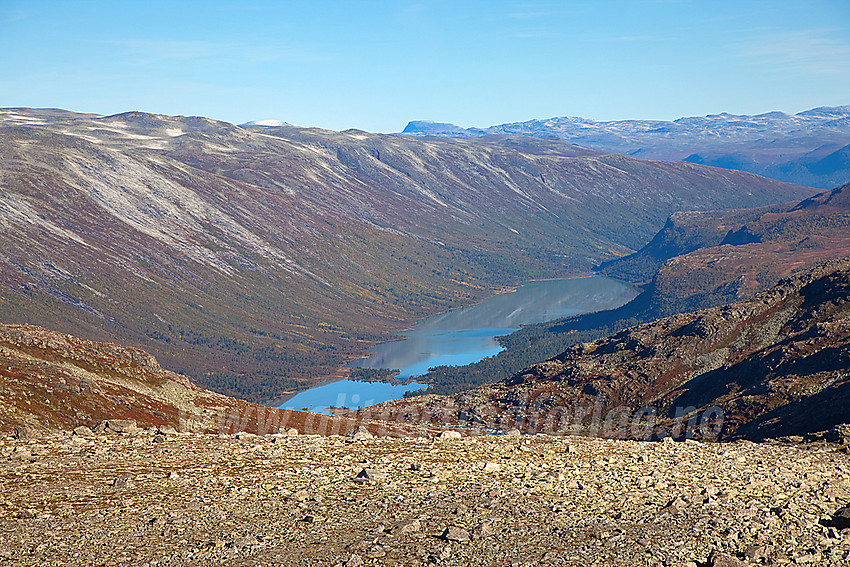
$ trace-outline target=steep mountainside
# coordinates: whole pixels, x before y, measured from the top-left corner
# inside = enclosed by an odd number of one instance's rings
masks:
[[[781,278],[825,260],[850,255],[850,183],[801,202],[740,211],[675,214],[650,243],[635,254],[601,265],[600,273],[637,282],[651,278],[646,297],[652,316],[660,316],[717,305],[746,297],[773,284]]]
[[[0,322],[34,324],[99,340],[114,340],[152,352],[166,368],[186,374],[203,386],[254,400],[269,399],[337,373],[340,364],[418,317],[480,299],[494,288],[537,277],[557,277],[586,271],[595,263],[627,253],[643,244],[673,211],[765,205],[809,195],[809,190],[746,174],[682,163],[644,162],[621,156],[609,156],[554,140],[506,137],[438,140],[285,127],[239,127],[198,117],[170,117],[133,112],[103,117],[54,110],[6,109],[0,117]]]
[[[687,117],[672,121],[646,120],[631,120],[602,122],[576,117],[560,117],[499,125],[486,128],[461,128],[452,124],[418,121],[410,122],[403,132],[409,135],[463,137],[504,134],[538,137],[555,136],[564,140],[606,152],[630,155],[644,159],[682,160],[719,167],[747,171],[787,181],[826,189],[850,181],[850,162],[847,158],[847,145],[850,141],[850,106],[816,108],[793,115],[780,112],[771,112],[754,116],[723,113],[701,117]]]
[[[745,437],[755,438],[805,434],[828,429],[848,420],[847,409],[850,405],[850,258],[841,258],[782,281],[776,286],[745,301],[688,314],[681,314],[622,331],[610,337],[576,345],[550,360],[521,371],[505,381],[449,397],[431,396],[368,408],[360,414],[419,421],[435,417],[479,427],[518,427],[528,431],[571,432],[635,438],[656,438],[660,436]]]
[[[636,253],[601,264],[597,269],[601,273],[637,284],[645,284],[649,282],[664,263],[671,258],[689,253],[702,248],[717,246],[723,241],[729,233],[739,229],[746,223],[758,219],[767,213],[786,212],[794,207],[797,203],[784,203],[750,209],[695,212],[681,212],[671,215],[661,230],[643,247]]]
[[[850,144],[836,149],[845,136],[835,137],[840,143],[828,142],[803,154],[798,156],[799,151],[793,152],[787,157],[767,156],[758,161],[748,157],[743,149],[734,154],[723,154],[722,150],[714,154],[703,153],[690,155],[684,161],[706,165],[753,172],[773,178],[816,187],[827,188],[846,183],[850,177]],[[817,142],[813,140],[812,145]]]

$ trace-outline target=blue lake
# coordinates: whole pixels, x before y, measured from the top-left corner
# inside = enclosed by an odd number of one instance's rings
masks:
[[[404,339],[376,345],[370,357],[352,362],[350,367],[400,369],[399,379],[421,376],[434,366],[468,364],[496,354],[502,350],[495,338],[511,333],[524,325],[547,321],[574,314],[615,308],[629,301],[637,295],[637,291],[626,283],[606,277],[595,276],[582,278],[528,282],[513,292],[496,295],[476,305],[451,311],[421,320],[410,330],[398,333]],[[325,414],[330,406],[352,408],[363,407],[403,397],[404,392],[426,387],[415,382],[407,385],[340,380],[299,393],[279,407],[290,409],[304,409]]]

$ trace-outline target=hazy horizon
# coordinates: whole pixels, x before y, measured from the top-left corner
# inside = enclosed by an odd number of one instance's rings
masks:
[[[815,107],[845,105],[850,87],[850,5],[839,0],[705,3],[686,0],[619,0],[605,3],[508,1],[448,3],[443,1],[338,3],[196,1],[129,4],[97,1],[82,3],[10,0],[0,6],[0,59],[6,72],[0,84],[0,107],[51,107],[107,115],[131,110],[170,115],[199,115],[234,123],[271,119],[335,130],[357,128],[374,132],[399,132],[411,120],[429,120],[473,127],[563,116],[579,116],[600,121],[629,119],[664,120],[721,113],[752,114],[780,111],[792,114]]]

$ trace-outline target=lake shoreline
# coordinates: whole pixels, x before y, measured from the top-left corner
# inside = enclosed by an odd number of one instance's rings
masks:
[[[434,317],[447,314],[452,312],[477,306],[495,297],[502,295],[516,292],[522,287],[528,284],[538,282],[542,282],[565,281],[595,277],[608,277],[592,272],[587,273],[561,277],[531,279],[515,285],[507,285],[489,290],[491,294],[473,302],[417,319],[410,325],[396,331],[388,331],[398,337],[372,344],[369,349],[373,348],[378,345],[401,340],[405,340],[404,336],[398,334],[413,330],[419,322]],[[364,356],[351,359],[344,364],[348,365],[353,361],[369,358],[369,356]],[[609,278],[629,285],[633,284],[624,280],[620,280],[616,278]]]
[[[385,396],[394,391],[401,392],[427,387],[430,381],[422,378],[434,366],[463,366],[496,355],[504,349],[499,340],[529,324],[555,320],[577,314],[606,309],[625,303],[638,292],[626,282],[592,273],[583,276],[529,280],[518,286],[504,286],[492,291],[492,295],[477,303],[453,309],[417,320],[414,325],[397,333],[393,339],[372,345],[369,356],[352,358],[331,379],[281,399],[283,404],[319,388],[347,400],[349,396],[357,396],[356,404],[362,399],[357,392],[369,397],[373,391]],[[399,369],[400,373],[385,378],[380,371],[373,374],[371,370]],[[301,409],[312,405],[298,401],[285,405],[291,409]],[[329,400],[321,409],[350,404]],[[352,371],[359,368],[369,371],[365,380]],[[332,392],[325,386],[342,381]],[[601,277],[608,284],[589,283]],[[384,389],[373,389],[376,384],[384,385]],[[313,399],[311,395],[299,399]]]

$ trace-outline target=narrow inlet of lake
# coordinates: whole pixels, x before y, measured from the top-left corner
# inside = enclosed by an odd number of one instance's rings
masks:
[[[443,365],[466,365],[503,351],[496,338],[518,330],[523,325],[544,322],[570,315],[619,307],[634,298],[638,292],[626,283],[606,277],[592,276],[582,278],[528,282],[513,292],[496,295],[476,305],[450,311],[421,320],[410,330],[396,333],[404,339],[376,345],[370,357],[350,363],[350,367],[400,369],[399,379],[421,376],[433,367]],[[330,407],[355,409],[403,397],[405,392],[426,387],[416,382],[407,385],[341,380],[304,391],[291,398],[280,407],[326,413]]]

